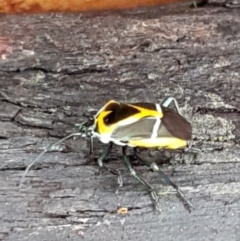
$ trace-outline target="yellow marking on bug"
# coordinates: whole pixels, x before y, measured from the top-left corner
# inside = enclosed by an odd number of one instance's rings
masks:
[[[119,103],[114,100],[111,100],[109,101],[96,113],[95,118],[99,115],[99,113],[103,111],[106,107],[112,103]]]
[[[152,139],[150,138],[135,140],[130,140],[128,141],[129,143],[130,144],[137,147],[153,148],[168,149],[175,149],[182,148],[187,146],[187,142],[188,141],[173,137],[169,137],[163,138],[165,137],[159,137],[161,138],[156,138]]]
[[[161,118],[164,116],[163,115],[162,111],[156,110],[151,110],[137,106],[125,103],[117,102],[113,100],[110,100],[98,113],[98,115],[96,119],[95,120],[95,124],[98,124],[98,128],[99,134],[111,134],[117,126],[125,126],[136,122],[141,119],[145,117],[156,117]],[[104,117],[111,113],[111,110],[107,111],[104,111],[105,108],[112,103],[116,103],[120,105],[126,105],[132,108],[138,109],[139,113],[132,115],[124,119],[119,121],[116,123],[109,125],[105,125],[104,121]]]
[[[162,118],[163,116],[163,115],[162,111],[158,110],[151,110],[144,108],[128,104],[130,106],[139,110],[141,112],[134,115],[135,116],[139,119],[138,120],[140,119],[148,116]]]

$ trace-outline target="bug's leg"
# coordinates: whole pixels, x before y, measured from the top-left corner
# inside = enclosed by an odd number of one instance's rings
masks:
[[[113,147],[113,145],[111,142],[110,145],[103,151],[101,155],[97,160],[97,162],[100,168],[104,168],[113,174],[118,176],[118,182],[119,186],[122,186],[123,184],[122,177],[119,171],[118,171],[114,169],[110,168],[105,164],[103,162],[110,153]]]
[[[201,154],[204,152],[200,149],[198,148],[196,148],[192,146],[193,144],[192,145],[193,141],[191,140],[187,142],[187,146],[186,147],[183,151],[183,153],[199,154]]]
[[[150,193],[152,198],[155,203],[155,206],[158,211],[159,209],[159,207],[157,205],[158,197],[156,193],[150,185],[143,179],[139,176],[138,176],[136,172],[133,168],[127,155],[126,154],[126,147],[123,147],[122,150],[122,155],[121,159],[122,161],[126,166],[132,176],[145,186],[145,187]]]
[[[94,161],[94,157],[93,144],[93,136],[90,136],[90,140],[89,153],[87,155],[86,154],[84,158],[88,159],[87,160],[87,162],[91,162]]]
[[[89,155],[93,154],[93,136],[90,137],[90,142]]]
[[[169,105],[173,102],[175,107],[177,111],[177,114],[178,112],[181,116],[181,114],[177,100],[173,97],[167,97],[162,103],[163,106],[165,107],[169,107]]]
[[[143,163],[151,168],[153,172],[158,172],[161,177],[171,186],[176,190],[178,194],[182,202],[183,200],[184,205],[187,205],[188,210],[190,211],[193,206],[190,201],[188,201],[185,197],[184,193],[182,191],[178,186],[178,185],[173,182],[168,176],[161,171],[155,162],[150,162],[142,159],[140,155],[136,152],[136,149],[134,149],[135,156]]]

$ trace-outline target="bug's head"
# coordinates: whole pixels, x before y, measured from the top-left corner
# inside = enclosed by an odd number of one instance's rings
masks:
[[[87,136],[88,137],[92,136],[92,132],[94,125],[94,117],[89,117],[88,120],[80,124],[76,124],[77,128],[78,126],[78,130],[82,135],[80,136],[85,137]]]

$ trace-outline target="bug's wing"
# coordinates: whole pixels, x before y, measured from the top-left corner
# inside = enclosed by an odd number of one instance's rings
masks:
[[[162,106],[163,116],[161,120],[162,120],[162,124],[172,136],[179,138],[183,140],[190,140],[192,135],[192,128],[190,123],[182,116],[173,110],[169,108]]]
[[[122,126],[117,126],[113,132],[111,138],[121,141],[138,140],[151,138],[153,131],[157,132],[156,138],[166,138],[171,137],[178,138],[182,140],[188,140],[191,138],[192,128],[189,122],[183,117],[170,108],[163,107],[164,114],[162,118],[152,117],[147,117],[143,118],[136,122],[128,125]],[[157,120],[160,120],[160,124],[158,130],[153,130]]]
[[[124,126],[118,126],[113,132],[111,138],[124,142],[127,142],[131,140],[138,140],[147,139],[151,138],[151,137],[153,133],[154,127],[157,121],[160,120],[160,124],[158,129],[154,131],[158,132],[157,133],[157,137],[164,137],[168,138],[173,136],[161,122],[161,118],[148,117],[146,117],[132,124]]]
[[[153,117],[145,117],[147,118],[140,119],[140,120],[128,125],[122,126],[118,126],[113,132],[111,138],[125,142],[123,141],[126,141],[136,139],[141,139],[148,138],[151,136],[153,129],[154,124],[155,124],[157,119]]]

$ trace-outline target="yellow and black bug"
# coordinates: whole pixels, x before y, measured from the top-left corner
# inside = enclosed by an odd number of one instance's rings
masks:
[[[90,137],[90,153],[93,153],[93,138],[97,138],[103,143],[108,144],[108,146],[97,160],[99,166],[105,168],[114,174],[118,176],[118,181],[121,186],[122,184],[122,179],[120,173],[116,170],[110,168],[103,162],[112,150],[113,144],[122,146],[122,153],[121,160],[127,167],[131,175],[144,185],[149,191],[154,201],[157,201],[157,195],[151,186],[135,172],[126,153],[127,146],[128,147],[134,148],[134,153],[137,158],[146,165],[147,165],[154,171],[159,173],[161,177],[177,191],[182,201],[190,208],[193,205],[185,198],[183,193],[179,187],[174,183],[160,170],[155,162],[150,162],[145,160],[137,153],[137,148],[179,149],[187,147],[192,135],[192,128],[190,123],[181,115],[178,104],[175,98],[171,97],[167,97],[161,104],[147,103],[125,103],[112,100],[108,102],[92,117],[85,122],[79,125],[79,132],[71,134],[45,149],[36,159],[32,161],[25,171],[21,181],[21,185],[30,167],[45,153],[61,142],[73,136]],[[169,107],[172,102],[174,104],[176,111]]]

